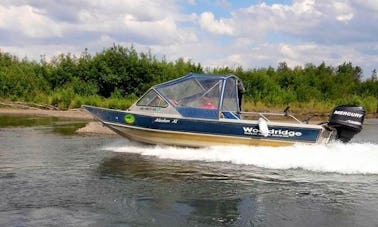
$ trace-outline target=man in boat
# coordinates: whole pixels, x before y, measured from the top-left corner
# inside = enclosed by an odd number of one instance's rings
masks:
[[[205,96],[202,100],[200,105],[199,106],[200,108],[205,109],[215,109],[217,108],[210,98],[206,97]]]
[[[237,81],[238,94],[239,106],[240,110],[242,110],[242,99],[243,95],[245,92],[245,88],[241,80],[240,79],[238,80]]]

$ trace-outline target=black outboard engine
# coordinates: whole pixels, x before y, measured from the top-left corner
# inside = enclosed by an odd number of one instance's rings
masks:
[[[336,139],[338,139],[345,143],[351,140],[353,136],[361,131],[365,115],[365,111],[362,107],[349,105],[344,105],[340,106],[337,106],[332,112],[329,119],[328,126],[332,128],[336,129],[337,132]]]

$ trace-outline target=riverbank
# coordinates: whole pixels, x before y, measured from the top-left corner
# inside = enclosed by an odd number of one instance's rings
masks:
[[[66,118],[75,119],[90,120],[94,120],[94,119],[89,113],[82,109],[81,108],[77,109],[73,109],[62,111],[64,110],[52,110],[42,109],[32,108],[28,109],[10,108],[0,108],[0,114],[22,115],[29,115],[36,116],[49,117]]]

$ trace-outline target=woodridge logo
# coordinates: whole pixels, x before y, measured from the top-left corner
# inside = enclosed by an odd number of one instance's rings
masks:
[[[297,131],[284,130],[278,129],[270,129],[269,131],[269,135],[267,136],[280,137],[297,137],[302,136],[302,133]],[[262,134],[259,129],[260,128],[250,127],[243,127],[244,133],[246,135],[262,135]]]

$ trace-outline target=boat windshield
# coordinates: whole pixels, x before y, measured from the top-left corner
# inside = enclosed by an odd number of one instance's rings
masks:
[[[215,78],[207,78],[209,77],[199,78],[196,77],[163,87],[161,87],[158,89],[161,94],[166,97],[173,106],[179,106],[196,108],[211,109],[218,109],[220,97],[222,86],[222,80]]]
[[[168,103],[165,102],[155,91],[151,89],[138,101],[136,105],[141,106],[159,107],[163,107],[164,108],[168,107]]]

